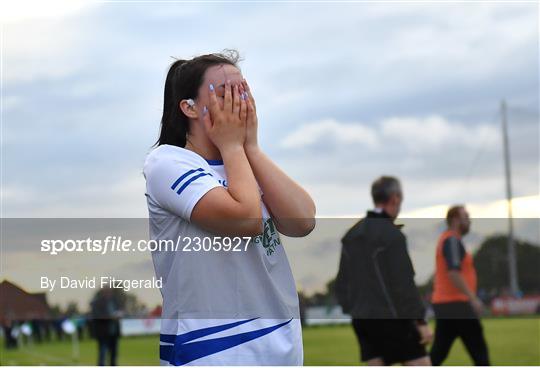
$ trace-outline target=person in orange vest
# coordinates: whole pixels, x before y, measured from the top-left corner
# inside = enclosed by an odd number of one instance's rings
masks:
[[[447,213],[446,220],[449,229],[440,235],[436,251],[436,268],[432,300],[436,321],[435,337],[430,354],[433,366],[440,365],[446,358],[455,339],[461,338],[475,365],[485,366],[490,365],[487,345],[483,333],[480,317],[484,308],[483,304],[476,294],[477,278],[472,255],[463,245],[462,237],[469,232],[471,223],[469,215],[464,206],[458,205],[450,208]]]

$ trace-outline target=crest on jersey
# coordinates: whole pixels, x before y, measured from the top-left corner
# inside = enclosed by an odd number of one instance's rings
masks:
[[[278,246],[281,245],[280,237],[273,222],[271,218],[269,218],[264,221],[264,228],[263,233],[254,238],[253,241],[255,245],[262,245],[266,252],[267,256],[269,256],[273,254]]]

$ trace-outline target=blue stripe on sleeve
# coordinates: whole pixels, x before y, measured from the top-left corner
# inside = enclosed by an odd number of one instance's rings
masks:
[[[204,169],[200,168],[196,169],[190,170],[189,171],[185,173],[181,176],[172,184],[171,189],[173,190],[177,189],[176,188],[180,183],[180,182],[188,176],[196,172],[204,171]]]
[[[206,176],[211,174],[204,172],[192,177],[187,181],[178,189],[177,194],[180,195],[185,188],[194,181],[201,177]]]

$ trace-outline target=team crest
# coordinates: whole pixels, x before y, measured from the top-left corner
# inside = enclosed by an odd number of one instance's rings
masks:
[[[277,246],[282,245],[280,240],[279,235],[271,218],[268,218],[264,223],[264,228],[263,233],[254,238],[253,241],[255,245],[262,245],[266,252],[267,256],[272,255],[275,251]]]

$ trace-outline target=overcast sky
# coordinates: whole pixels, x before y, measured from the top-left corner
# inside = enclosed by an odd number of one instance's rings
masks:
[[[500,102],[503,97],[508,103],[514,194],[538,199],[539,184],[538,63],[538,4],[532,3],[293,3],[86,3],[70,2],[55,5],[3,9],[2,42],[2,217],[146,217],[145,184],[141,173],[143,161],[157,137],[162,106],[163,82],[172,57],[185,58],[229,48],[237,49],[244,59],[239,65],[252,87],[258,105],[260,143],[265,151],[314,196],[319,216],[332,217],[363,213],[370,206],[369,185],[381,173],[400,176],[405,190],[404,212],[457,203],[491,203],[505,198],[500,127]]]
[[[538,25],[536,4],[485,3],[427,4],[318,3],[210,4],[94,3],[61,14],[6,21],[3,28],[3,216],[18,217],[142,217],[147,215],[141,169],[144,158],[157,137],[161,110],[164,78],[172,57],[187,57],[234,47],[243,55],[242,70],[253,87],[259,110],[260,137],[263,148],[314,195],[321,217],[363,212],[369,204],[369,183],[380,174],[393,174],[402,177],[406,194],[405,210],[455,202],[488,201],[504,198],[499,106],[502,97],[508,100],[515,196],[538,194]]]

